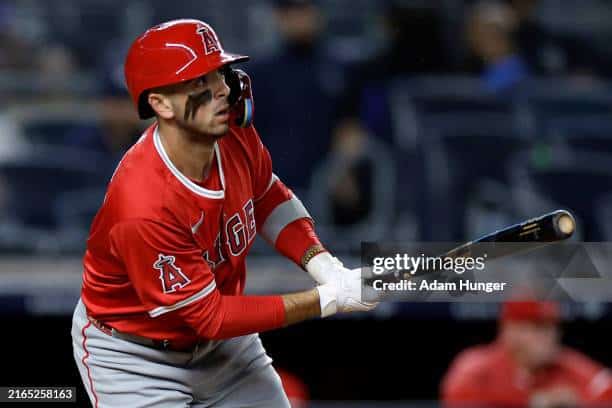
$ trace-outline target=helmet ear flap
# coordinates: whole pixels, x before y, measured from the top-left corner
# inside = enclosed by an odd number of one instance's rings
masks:
[[[223,72],[225,77],[225,81],[230,90],[228,98],[228,103],[233,106],[238,100],[242,92],[241,82],[237,72],[229,66],[223,67]]]
[[[224,72],[226,84],[230,89],[230,93],[228,96],[228,102],[232,108],[232,114],[234,123],[239,126],[244,128],[248,127],[252,124],[254,111],[254,105],[251,87],[251,81],[248,75],[243,71],[239,69],[233,69],[228,66]]]

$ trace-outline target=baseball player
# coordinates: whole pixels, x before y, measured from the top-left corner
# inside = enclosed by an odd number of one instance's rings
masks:
[[[470,406],[550,408],[571,407],[610,407],[612,400],[612,375],[609,370],[578,351],[563,346],[560,339],[560,312],[557,303],[528,300],[516,302],[506,302],[501,310],[498,339],[489,344],[472,347],[462,352],[453,362],[442,383],[441,396],[445,406],[449,408]]]
[[[289,403],[257,333],[320,316],[325,317],[337,312],[366,311],[377,306],[361,299],[361,270],[349,270],[326,251],[315,234],[310,216],[298,198],[272,172],[271,159],[252,124],[253,102],[248,75],[229,66],[249,58],[225,52],[213,28],[199,20],[175,20],[152,27],[135,40],[126,57],[125,72],[126,84],[141,119],[156,119],[120,162],[110,182],[104,201],[92,224],[85,255],[82,294],[73,316],[72,335],[75,361],[93,407],[286,407]],[[285,295],[245,296],[246,256],[258,232],[278,251],[308,271],[319,284],[314,290]]]

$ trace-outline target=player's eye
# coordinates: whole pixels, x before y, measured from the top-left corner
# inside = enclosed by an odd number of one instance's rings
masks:
[[[227,66],[221,67],[218,71],[219,74],[224,77],[226,76],[230,68]]]
[[[205,85],[206,85],[206,78],[207,77],[203,76],[196,79],[194,85],[197,87],[201,87]]]

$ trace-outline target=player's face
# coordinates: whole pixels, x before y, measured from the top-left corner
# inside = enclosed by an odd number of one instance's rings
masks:
[[[511,332],[512,342],[516,352],[520,359],[527,365],[531,367],[539,367],[552,362],[560,348],[559,329],[555,322],[520,322],[510,323],[508,328]]]
[[[221,70],[217,70],[194,80],[186,82],[183,88],[171,97],[176,122],[179,126],[193,132],[206,134],[221,138],[229,129],[229,106],[228,102],[229,88],[225,82],[225,78]]]

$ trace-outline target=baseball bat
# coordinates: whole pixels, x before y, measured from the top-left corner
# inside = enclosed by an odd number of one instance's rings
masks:
[[[557,210],[521,222],[490,233],[479,238],[460,245],[438,256],[437,258],[450,258],[471,257],[475,258],[484,255],[489,260],[538,248],[545,245],[565,240],[571,237],[576,228],[576,222],[571,213],[565,210]],[[438,270],[420,270],[402,274],[406,278],[414,277],[433,272],[438,272]],[[401,276],[403,271],[399,270],[390,275]],[[521,245],[504,245],[509,243],[523,244]],[[503,245],[494,245],[498,243]]]
[[[574,218],[571,213],[565,210],[557,210],[524,221],[493,232],[454,248],[442,255],[442,257],[459,257],[472,256],[477,244],[486,243],[519,243],[530,244],[518,246],[506,245],[495,246],[495,251],[487,255],[489,259],[497,258],[526,250],[534,249],[538,247],[570,238],[574,232],[576,227],[576,223]]]

